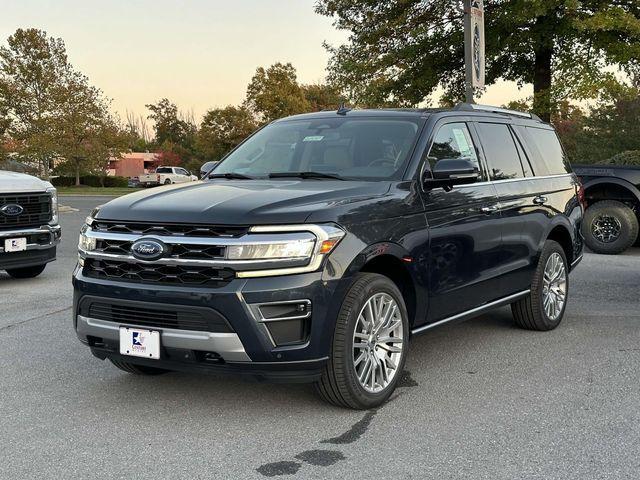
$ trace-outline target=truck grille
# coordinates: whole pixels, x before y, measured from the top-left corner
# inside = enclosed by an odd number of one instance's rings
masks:
[[[144,302],[130,301],[93,297],[84,297],[79,306],[79,313],[90,318],[117,323],[160,329],[174,329],[223,333],[234,332],[224,317],[213,309],[201,307],[181,306],[169,304],[155,304],[151,305]]]
[[[249,228],[245,226],[224,226],[176,224],[140,223],[135,223],[107,221],[96,221],[92,227],[95,232],[122,233],[138,235],[142,236],[149,235],[183,236],[190,237],[221,237],[232,238],[239,237],[248,233]]]
[[[21,214],[14,216],[7,215],[0,212],[0,229],[6,229],[20,227],[34,227],[46,224],[52,219],[51,204],[51,196],[48,194],[14,194],[0,196],[0,209],[7,205],[19,205],[23,210]]]
[[[191,266],[169,265],[146,263],[133,263],[125,261],[112,260],[85,259],[84,274],[93,278],[113,280],[125,280],[129,282],[146,283],[154,283],[193,286],[219,286],[227,283],[233,279],[235,274],[232,270],[203,266]]]
[[[199,244],[173,244],[170,251],[166,257],[170,258],[187,260],[218,259],[224,259],[225,247],[213,245]],[[129,255],[131,251],[131,247],[134,241],[122,240],[97,239],[95,252],[120,255]]]

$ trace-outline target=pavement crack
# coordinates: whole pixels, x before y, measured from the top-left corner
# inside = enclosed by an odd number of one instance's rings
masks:
[[[16,327],[48,316],[60,313],[71,310],[72,306],[68,306],[68,307],[50,312],[49,312],[33,317],[17,322],[0,327],[0,332],[8,331]]]

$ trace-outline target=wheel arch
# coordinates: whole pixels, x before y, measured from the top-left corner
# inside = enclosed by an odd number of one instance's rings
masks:
[[[574,238],[571,233],[572,229],[563,222],[558,221],[552,224],[546,236],[545,240],[553,240],[560,244],[565,253],[569,267],[576,260],[575,255],[574,243]]]
[[[640,206],[640,190],[635,186],[626,180],[615,178],[600,178],[586,182],[583,186],[586,201],[588,206],[599,201],[604,200],[632,201]]]
[[[418,287],[412,266],[413,260],[408,251],[399,244],[384,242],[369,246],[358,255],[347,270],[350,275],[360,272],[375,273],[388,277],[398,288],[403,296],[409,317],[409,324],[413,325],[425,306],[427,301],[419,301],[422,289]]]

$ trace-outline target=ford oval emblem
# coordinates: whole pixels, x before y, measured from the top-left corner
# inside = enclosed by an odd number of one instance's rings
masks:
[[[23,213],[24,209],[21,205],[15,204],[7,204],[0,208],[0,212],[7,216],[15,216],[19,215]]]
[[[168,250],[165,244],[158,240],[152,239],[139,239],[132,244],[131,249],[133,256],[141,260],[151,261],[161,259]]]

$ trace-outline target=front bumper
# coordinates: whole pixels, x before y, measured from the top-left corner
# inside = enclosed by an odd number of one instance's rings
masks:
[[[0,270],[5,269],[19,268],[40,265],[55,260],[56,254],[56,245],[60,242],[61,234],[61,227],[58,225],[53,226],[47,225],[36,228],[29,228],[6,230],[0,230]],[[26,250],[21,252],[13,252],[9,253],[5,252],[4,241],[13,238],[27,238],[27,243]]]
[[[223,286],[214,288],[200,288],[118,282],[88,278],[79,266],[74,273],[74,324],[79,340],[89,346],[96,357],[114,359],[171,370],[244,375],[263,380],[287,382],[317,381],[328,358],[338,308],[342,282],[337,280],[324,281],[321,272],[267,278],[235,279]],[[121,303],[170,311],[174,307],[178,309],[196,309],[210,311],[224,318],[229,327],[229,331],[197,331],[188,329],[155,327],[146,323],[133,320],[122,321],[120,317],[106,321],[91,316],[91,310],[86,307],[87,299],[116,304]],[[306,324],[308,328],[300,342],[278,346],[272,336],[271,326],[256,313],[256,305],[277,302],[287,302],[301,299],[310,300],[311,310]],[[119,326],[130,326],[161,331],[161,356],[159,361],[119,355]]]

